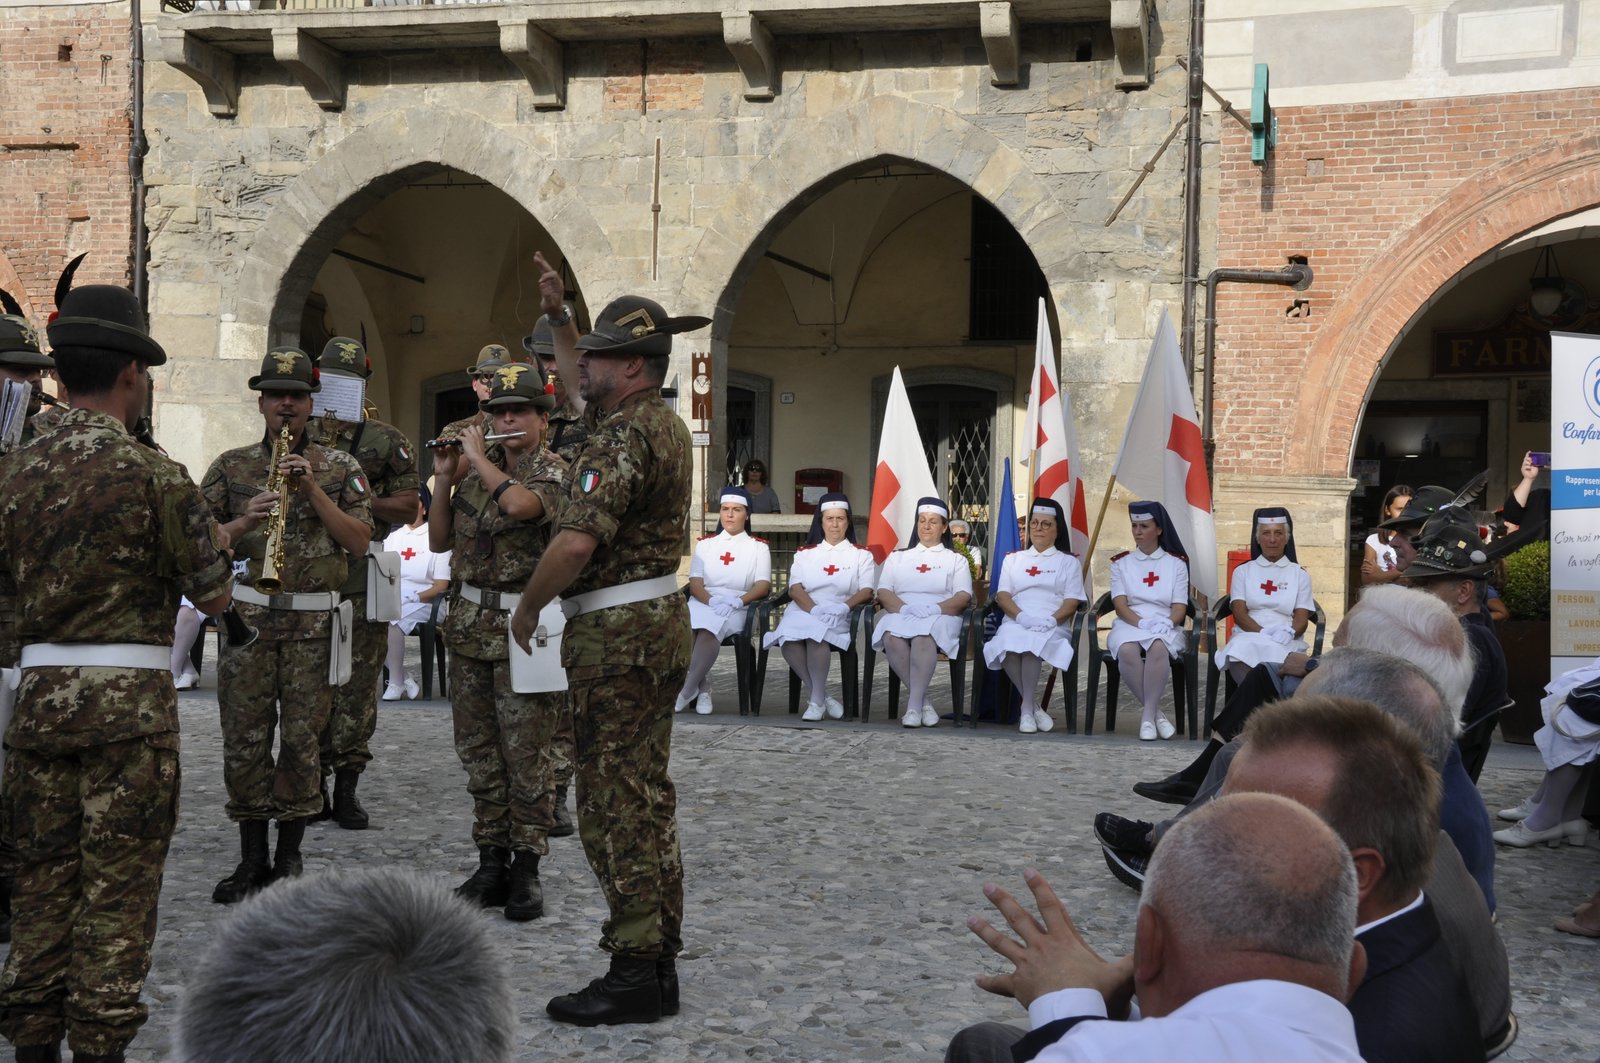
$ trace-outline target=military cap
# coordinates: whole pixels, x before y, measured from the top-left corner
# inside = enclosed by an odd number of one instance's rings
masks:
[[[88,285],[67,290],[58,301],[58,313],[47,324],[48,339],[54,349],[77,347],[95,348],[125,354],[148,366],[162,365],[168,360],[163,348],[149,336],[147,320],[138,300],[129,289],[111,285]]]
[[[512,361],[509,351],[501,344],[488,344],[481,348],[474,365],[468,368],[467,372],[474,375],[483,374],[490,372]]]
[[[710,324],[710,318],[696,316],[669,317],[659,303],[641,296],[627,295],[614,300],[606,306],[596,320],[592,331],[578,340],[577,347],[597,355],[623,355],[664,356],[671,354],[671,335],[695,330]]]
[[[40,352],[37,333],[24,317],[8,314],[0,317],[0,367],[19,369],[47,369],[55,367],[54,359]]]
[[[302,349],[286,346],[272,349],[264,358],[260,374],[249,379],[247,386],[255,391],[314,392],[320,391],[320,372],[309,356]]]
[[[548,384],[540,367],[525,363],[515,363],[498,367],[489,383],[490,396],[479,404],[481,409],[488,410],[521,405],[531,405],[537,409],[550,410],[555,406],[554,390],[553,385]]]
[[[1417,490],[1400,515],[1380,523],[1378,527],[1389,529],[1416,524],[1421,524],[1440,510],[1450,505],[1458,493],[1448,488],[1437,486],[1423,486]]]
[[[549,358],[554,356],[553,329],[546,315],[541,315],[535,325],[531,333],[523,338],[522,343],[524,350],[530,353]]]
[[[371,376],[372,370],[370,358],[362,344],[348,337],[335,336],[325,344],[317,364],[320,370],[338,375],[365,379]]]
[[[1408,579],[1427,579],[1439,577],[1474,579],[1488,576],[1492,568],[1491,559],[1479,534],[1477,523],[1460,507],[1445,507],[1427,519],[1419,533],[1412,538],[1418,554],[1401,574]]]

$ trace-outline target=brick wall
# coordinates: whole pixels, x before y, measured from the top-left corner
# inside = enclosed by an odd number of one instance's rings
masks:
[[[78,282],[129,283],[130,274],[131,197],[127,164],[131,125],[130,31],[125,4],[87,4],[68,7],[12,7],[0,12],[0,254],[0,282],[38,323],[53,309],[53,286],[70,254],[91,253],[78,274]]]
[[[1225,120],[1219,179],[1217,266],[1273,269],[1292,255],[1306,255],[1315,270],[1314,287],[1303,294],[1277,287],[1223,285],[1219,288],[1215,399],[1218,472],[1345,475],[1350,442],[1367,393],[1390,340],[1441,283],[1499,241],[1599,201],[1569,177],[1577,147],[1600,122],[1600,97],[1589,89],[1279,111],[1279,145],[1269,167],[1251,165],[1247,133]],[[1310,300],[1310,317],[1285,316],[1295,297]]]
[[[703,55],[707,49],[703,41],[669,39],[649,43],[647,49],[638,42],[608,44],[605,49],[604,110],[622,110],[698,110],[704,102],[705,82]],[[641,69],[648,70],[641,78]]]

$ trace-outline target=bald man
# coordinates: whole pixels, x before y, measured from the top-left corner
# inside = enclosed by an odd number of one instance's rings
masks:
[[[1041,913],[1037,920],[1004,890],[990,883],[984,890],[1022,943],[975,916],[968,926],[1015,968],[1011,974],[979,977],[978,986],[1026,1005],[1033,1028],[1017,1042],[1012,1028],[987,1023],[958,1033],[947,1052],[946,1061],[1003,1058],[994,1049],[1003,1042],[1014,1060],[1168,1063],[1180,1059],[1314,1063],[1360,1059],[1352,1017],[1342,1003],[1365,974],[1364,952],[1354,944],[1357,892],[1356,869],[1343,842],[1319,817],[1293,801],[1264,793],[1221,798],[1186,818],[1170,832],[1153,860],[1141,899],[1133,955],[1114,962],[1103,961],[1081,938],[1058,898],[1036,871],[1025,876]],[[1130,1018],[1132,995],[1137,994],[1138,1021],[1107,1021]],[[1239,919],[1241,899],[1253,918]]]

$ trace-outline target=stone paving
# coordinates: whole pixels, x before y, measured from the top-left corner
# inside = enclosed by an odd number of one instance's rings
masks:
[[[513,976],[519,1020],[517,1060],[937,1060],[955,1030],[984,1018],[1026,1023],[1021,1007],[977,990],[972,977],[1003,966],[963,925],[968,914],[986,909],[980,886],[990,879],[1022,891],[1021,869],[1037,866],[1060,892],[1087,940],[1108,954],[1130,948],[1137,896],[1107,874],[1089,825],[1100,809],[1153,819],[1164,809],[1131,795],[1128,784],[1181,767],[1197,748],[1186,742],[1138,743],[1127,711],[1112,735],[1066,736],[1059,721],[1055,732],[1026,737],[994,725],[909,731],[883,722],[884,681],[880,670],[873,723],[802,724],[783,709],[781,666],[769,675],[764,716],[738,717],[730,660],[715,671],[716,714],[678,717],[674,755],[687,890],[682,1014],[659,1024],[586,1030],[551,1023],[542,1010],[548,997],[580,987],[605,967],[595,942],[605,907],[575,837],[555,840],[542,869],[547,915],[534,923],[514,924],[485,912]],[[305,839],[308,874],[337,866],[409,865],[454,885],[475,866],[464,777],[451,746],[448,705],[436,700],[383,704],[372,764],[361,789],[375,827],[363,833],[317,824]],[[1507,1060],[1593,1060],[1600,1053],[1596,993],[1600,943],[1561,935],[1550,923],[1600,884],[1600,849],[1501,851],[1497,885],[1522,1032]],[[183,805],[163,891],[159,937],[146,993],[152,1014],[128,1059],[166,1060],[185,973],[228,911],[210,901],[211,888],[237,861],[237,830],[225,820],[214,675],[208,658],[203,688],[179,695],[185,738]],[[1480,784],[1491,809],[1512,805],[1537,784],[1538,760],[1528,747],[1496,746]]]

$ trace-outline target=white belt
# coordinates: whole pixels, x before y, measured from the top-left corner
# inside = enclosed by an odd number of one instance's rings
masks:
[[[281,593],[270,595],[263,594],[247,584],[237,583],[234,588],[233,597],[235,601],[276,610],[326,612],[338,607],[341,596],[336,592],[308,593]]]
[[[561,603],[562,612],[569,620],[591,612],[647,601],[677,593],[681,590],[674,574],[599,589],[565,598]]]
[[[27,669],[45,667],[114,667],[159,670],[170,670],[172,651],[170,646],[126,643],[112,644],[85,643],[73,644],[45,644],[24,645],[21,653],[20,668]]]
[[[460,585],[460,594],[462,598],[487,610],[508,612],[514,608],[520,599],[521,592],[502,592],[483,589],[462,581]]]

